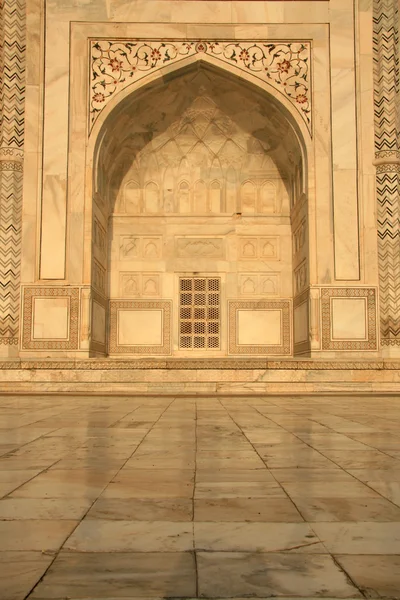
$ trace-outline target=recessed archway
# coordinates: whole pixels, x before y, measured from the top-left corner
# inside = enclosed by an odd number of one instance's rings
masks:
[[[106,250],[101,261],[95,243],[92,258],[93,284],[102,277],[110,304],[108,332],[110,354],[174,354],[183,356],[220,355],[290,355],[293,351],[292,300],[307,287],[307,192],[308,180],[305,143],[293,116],[270,95],[242,80],[202,62],[196,62],[128,95],[109,113],[97,135],[93,174],[94,201],[92,215],[95,241],[100,237]]]

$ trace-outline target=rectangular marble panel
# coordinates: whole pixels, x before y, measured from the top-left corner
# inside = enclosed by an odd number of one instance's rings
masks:
[[[308,320],[308,302],[304,302],[298,306],[294,307],[294,343],[300,343],[308,340],[308,333],[309,329]]]
[[[257,354],[266,355],[270,354],[274,355],[279,354],[286,355],[291,353],[291,304],[289,300],[256,300],[252,301],[228,301],[229,339],[229,354],[243,354],[252,355]]]
[[[103,344],[105,343],[106,335],[106,312],[105,307],[100,305],[98,302],[94,301],[92,307],[93,314],[92,315],[92,333],[93,341]]]
[[[366,298],[332,298],[332,339],[336,340],[353,339],[365,340],[367,336],[366,309]]]
[[[69,302],[69,298],[34,298],[33,305],[33,326],[32,339],[59,339],[66,340],[68,337],[68,322]]]
[[[143,345],[161,345],[162,341],[162,310],[158,309],[148,310],[141,309],[137,310],[118,310],[118,345],[132,345],[136,346]]]
[[[159,300],[111,300],[110,305],[110,336],[109,349],[110,353],[123,354],[142,354],[147,355],[170,354],[171,350],[171,302]]]
[[[237,312],[237,335],[238,345],[277,345],[281,344],[281,326],[282,316],[280,310],[239,310]]]

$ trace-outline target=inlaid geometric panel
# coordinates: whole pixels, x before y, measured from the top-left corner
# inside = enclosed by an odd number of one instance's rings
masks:
[[[79,288],[66,287],[25,287],[23,291],[23,316],[22,349],[49,350],[74,350],[78,348],[79,299]]]
[[[322,339],[322,350],[377,350],[377,343],[376,294],[376,288],[321,288]]]
[[[1,234],[0,253],[0,345],[17,346],[19,339],[20,317],[20,290],[22,207],[24,130],[25,120],[24,108],[25,102],[26,8],[26,0],[0,0],[0,230]]]
[[[221,282],[219,277],[181,277],[179,281],[179,348],[183,350],[220,350],[220,300]]]

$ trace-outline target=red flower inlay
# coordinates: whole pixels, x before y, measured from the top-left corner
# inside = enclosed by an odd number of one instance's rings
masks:
[[[249,53],[247,49],[242,49],[239,55],[239,58],[243,61],[244,61],[249,59]]]
[[[278,71],[279,71],[282,73],[288,73],[291,66],[290,62],[287,60],[283,60],[282,62],[278,63],[277,64]]]
[[[296,97],[296,102],[301,103],[299,104],[307,103],[308,101],[307,96],[304,94],[298,94]]]
[[[119,59],[113,58],[115,59],[111,59],[109,64],[110,64],[111,67],[113,72],[118,71],[120,71],[122,67],[122,61],[117,60]]]
[[[96,102],[103,102],[105,101],[105,97],[103,93],[99,92],[98,92],[94,94],[93,99]]]
[[[161,52],[157,49],[153,49],[151,54],[151,58],[155,60],[157,60],[161,59]]]

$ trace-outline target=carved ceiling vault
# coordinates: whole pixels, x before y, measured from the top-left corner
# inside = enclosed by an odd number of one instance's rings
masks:
[[[289,199],[292,195],[297,172],[301,169],[301,152],[297,138],[287,120],[267,98],[255,94],[240,82],[227,81],[224,76],[210,71],[205,67],[198,67],[140,96],[134,94],[121,103],[117,112],[106,121],[105,132],[98,161],[96,189],[108,204],[108,212],[160,214],[171,213],[202,214],[218,213],[289,214]]]

